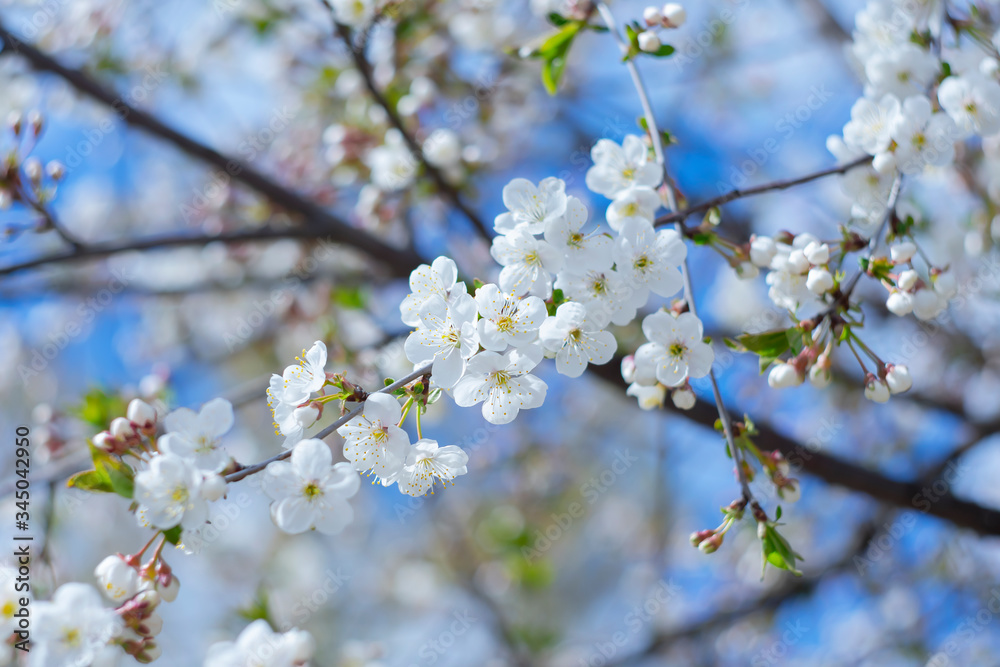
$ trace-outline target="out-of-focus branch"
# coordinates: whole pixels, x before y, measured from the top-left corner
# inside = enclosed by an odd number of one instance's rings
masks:
[[[327,0],[320,0],[330,10],[336,32],[348,50],[357,69],[365,82],[367,90],[375,101],[385,112],[391,125],[400,132],[411,153],[419,160],[438,191],[442,195],[470,221],[480,236],[487,241],[491,241],[492,235],[480,216],[467,205],[454,185],[448,182],[443,173],[428,160],[421,145],[407,129],[396,109],[379,89],[374,79],[371,66],[366,57],[362,46],[355,45],[351,31],[347,26],[336,21],[332,7]]]
[[[185,153],[223,171],[285,210],[301,215],[309,226],[319,228],[332,242],[352,246],[393,267],[415,267],[423,261],[414,252],[393,247],[365,231],[352,227],[326,210],[238,160],[218,152],[165,124],[153,115],[132,106],[81,70],[66,67],[53,58],[17,38],[0,21],[0,39],[3,43],[5,53],[15,53],[25,58],[35,70],[53,73],[63,79],[80,92],[116,111],[120,119],[129,125],[140,128],[173,145]]]
[[[814,172],[798,178],[774,181],[745,189],[735,189],[725,194],[705,201],[695,205],[657,218],[655,222],[656,227],[679,222],[694,214],[706,212],[710,209],[721,206],[736,200],[765,193],[787,189],[832,175],[845,173],[857,167],[868,164],[872,161],[872,156],[864,156],[853,161],[834,167]]]
[[[215,235],[192,234],[188,233],[129,240],[112,243],[89,244],[75,249],[39,257],[5,267],[0,267],[0,276],[49,265],[74,262],[105,257],[124,252],[186,246],[203,246],[213,242],[234,243],[288,239],[328,239],[332,242],[336,242],[328,229],[312,226],[283,228],[265,227],[243,231],[227,232]],[[408,258],[403,264],[384,260],[383,265],[394,277],[407,277],[412,269],[421,261],[419,257]],[[387,260],[384,256],[376,255],[376,259]],[[396,255],[402,252],[389,247]]]

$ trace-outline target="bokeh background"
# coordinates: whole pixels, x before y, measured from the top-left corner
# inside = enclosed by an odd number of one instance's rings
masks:
[[[162,666],[198,665],[211,642],[233,638],[252,616],[309,629],[319,641],[316,665],[408,667],[414,665],[987,665],[1000,664],[1000,619],[988,605],[1000,596],[998,540],[929,515],[919,498],[894,506],[801,472],[802,499],[784,507],[785,534],[804,558],[802,579],[772,569],[761,581],[759,545],[751,521],[731,532],[720,552],[707,556],[689,546],[690,532],[712,527],[739,492],[719,434],[677,412],[642,412],[621,388],[591,375],[571,382],[548,367],[541,373],[551,389],[545,405],[500,428],[446,399],[432,407],[424,426],[433,438],[468,450],[471,470],[446,490],[416,501],[392,489],[364,486],[354,501],[356,521],[339,537],[282,535],[251,477],[217,505],[216,533],[199,555],[167,554],[183,585],[177,601],[163,606]],[[407,372],[397,308],[407,286],[377,262],[337,245],[289,239],[130,252],[0,274],[0,434],[29,423],[34,434],[35,528],[47,549],[34,574],[41,593],[70,580],[91,581],[93,568],[107,553],[135,551],[146,539],[122,501],[65,489],[64,478],[86,465],[86,439],[137,394],[193,407],[221,394],[238,404],[237,426],[224,442],[238,461],[253,462],[280,451],[265,401],[266,378],[319,338],[329,344],[332,363],[372,387]],[[0,0],[0,21],[10,33],[91,76],[171,127],[246,164],[392,244],[455,257],[466,275],[492,278],[497,269],[468,221],[420,177],[407,190],[374,200],[354,147],[380,143],[385,128],[318,0],[46,0]],[[937,264],[953,264],[964,298],[931,324],[887,316],[879,290],[864,285],[867,342],[886,359],[910,365],[915,389],[883,406],[863,400],[860,375],[842,358],[833,388],[772,392],[751,358],[716,345],[717,370],[727,404],[788,438],[895,480],[931,483],[946,470],[945,492],[987,507],[1000,507],[997,262],[988,187],[995,166],[972,148],[962,155],[969,173],[949,170],[909,180],[902,197],[924,220],[921,233]],[[466,200],[486,221],[502,211],[501,189],[512,177],[560,176],[600,221],[607,203],[582,185],[594,141],[638,132],[639,102],[609,35],[588,32],[575,45],[559,96],[549,97],[539,83],[538,64],[506,54],[548,32],[546,2],[412,1],[398,4],[400,20],[372,29],[368,51],[377,80],[394,102],[413,93],[413,79],[431,80],[435,90],[407,120],[422,136],[445,126],[461,137],[463,162],[454,175]],[[678,141],[668,149],[672,175],[692,203],[747,184],[800,175],[832,165],[825,138],[840,131],[862,89],[844,51],[860,1],[707,0],[688,4],[688,23],[665,38],[678,52],[668,60],[640,59],[658,120]],[[204,234],[299,224],[296,216],[77,92],[62,77],[38,72],[9,49],[0,55],[0,111],[42,111],[46,127],[32,154],[68,167],[51,209],[67,229],[88,244],[179,233]],[[836,177],[726,206],[722,228],[733,238],[790,229],[833,239],[850,210]],[[710,250],[690,249],[697,300],[710,336],[771,329],[786,320],[767,299],[763,278],[742,282]],[[66,249],[56,234],[19,230],[36,216],[17,207],[1,212],[0,268]],[[645,3],[620,1],[611,6],[619,20],[639,18]],[[618,331],[623,353],[635,350],[642,333],[635,327]],[[764,481],[753,487],[771,510],[778,499]],[[0,485],[8,482],[13,459],[4,455]],[[3,516],[12,516],[13,501],[4,485]],[[582,517],[565,518],[572,502],[584,506]],[[0,151],[15,147],[7,131]]]

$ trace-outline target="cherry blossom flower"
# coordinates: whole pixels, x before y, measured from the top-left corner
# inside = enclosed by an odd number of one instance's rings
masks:
[[[624,222],[614,249],[614,258],[617,269],[630,285],[647,289],[661,296],[672,296],[682,288],[682,277],[678,268],[687,256],[687,248],[680,236],[673,230],[655,231],[651,223],[642,219],[632,218]],[[644,301],[645,294],[639,299]]]
[[[565,193],[565,182],[560,179],[550,177],[543,180],[536,186],[526,179],[518,178],[511,181],[503,190],[503,202],[508,211],[495,218],[494,228],[498,233],[505,234],[512,232],[519,224],[526,224],[530,234],[539,234],[544,232],[546,225],[564,214],[567,206],[567,197]]]
[[[546,383],[530,373],[542,359],[541,347],[536,345],[520,349],[514,349],[502,355],[491,351],[480,352],[469,361],[466,373],[453,389],[453,396],[456,404],[462,407],[469,407],[483,402],[482,412],[485,419],[494,424],[505,424],[514,420],[520,410],[539,407],[543,404],[547,389]]]
[[[454,261],[447,257],[442,256],[435,259],[431,265],[422,264],[410,274],[409,283],[411,293],[402,301],[400,308],[402,321],[407,325],[416,327],[421,324],[419,310],[425,301],[432,296],[436,295],[447,301],[452,297],[467,293],[465,284],[457,281],[457,267]]]
[[[365,402],[362,414],[337,429],[338,433],[344,438],[344,455],[353,465],[355,470],[362,472],[371,471],[384,486],[392,485],[402,468],[410,442],[406,432],[398,426],[402,413],[402,409],[397,399],[390,395],[382,393],[372,393]]]
[[[120,603],[131,598],[146,587],[136,568],[126,563],[120,555],[108,555],[96,568],[94,574],[100,585],[102,591],[110,601]]]
[[[975,133],[985,137],[1000,132],[1000,84],[977,73],[958,76],[948,76],[938,87],[937,96],[942,108],[948,113],[961,131],[967,135]]]
[[[121,623],[111,609],[104,607],[100,595],[92,586],[80,583],[67,583],[58,588],[50,601],[35,602],[33,613],[33,630],[31,652],[31,666],[36,667],[62,667],[90,665],[98,655],[121,631]]]
[[[286,367],[282,374],[283,390],[280,396],[272,392],[276,399],[296,406],[308,400],[314,392],[318,391],[326,384],[326,374],[325,367],[327,360],[327,350],[325,344],[319,340],[307,351],[303,350],[302,356],[296,359],[297,363]]]
[[[376,2],[375,0],[330,0],[337,21],[348,25],[354,28],[362,28],[374,17]]]
[[[365,157],[365,161],[370,170],[372,183],[375,187],[384,192],[392,192],[404,189],[412,185],[416,172],[417,162],[404,141],[401,134],[394,127],[386,132],[383,145],[371,149]]]
[[[514,295],[502,292],[495,284],[487,284],[477,289],[475,298],[481,319],[477,322],[480,344],[488,350],[503,352],[509,345],[520,347],[532,343],[537,337],[537,331],[546,315],[545,303],[538,297],[530,296],[520,300]]]
[[[225,468],[230,459],[229,455],[220,445],[220,438],[230,431],[234,423],[234,415],[231,403],[223,398],[216,398],[203,405],[198,413],[186,408],[180,408],[167,415],[163,421],[167,432],[158,442],[159,449],[165,453],[170,453],[192,460],[199,469],[217,472]]]
[[[332,535],[340,533],[353,519],[353,510],[347,500],[359,490],[360,477],[351,465],[345,462],[333,464],[331,450],[322,440],[306,439],[295,445],[289,461],[274,461],[266,467],[263,490],[272,499],[271,516],[276,526],[284,532],[295,534],[314,529],[322,533]]]
[[[895,95],[886,95],[877,101],[861,97],[853,106],[851,112],[851,121],[844,126],[844,140],[850,146],[864,151],[869,154],[874,155],[886,150],[889,146],[891,141],[890,132],[891,125],[900,111],[900,101]]]
[[[656,188],[663,180],[663,167],[650,159],[649,150],[644,141],[637,135],[627,135],[621,146],[608,139],[601,139],[593,147],[591,153],[594,164],[586,173],[586,186],[592,191],[612,199],[633,186]]]
[[[661,409],[664,404],[666,396],[666,389],[663,385],[658,383],[651,385],[642,385],[637,383],[633,383],[626,389],[626,395],[637,398],[639,409],[648,410]]]
[[[588,321],[586,306],[577,302],[567,302],[559,305],[555,316],[548,317],[541,325],[539,333],[540,341],[547,350],[555,353],[557,371],[570,377],[580,377],[589,363],[598,364],[607,363],[613,356],[617,346],[615,338],[610,332],[600,330]]]
[[[272,375],[268,396],[268,403],[272,411],[276,433],[285,436],[283,448],[290,448],[304,437],[305,431],[317,421],[320,415],[320,410],[308,404],[301,407],[279,400],[277,397],[282,395],[284,381],[281,376]]]
[[[307,664],[315,652],[315,641],[308,632],[296,629],[283,633],[274,632],[266,620],[259,618],[247,626],[240,634],[235,642],[218,642],[209,647],[203,667],[298,667]]]
[[[889,51],[875,54],[864,64],[865,72],[871,87],[867,91],[873,96],[891,94],[901,99],[909,96],[923,93],[940,71],[940,64],[934,55],[912,43],[906,43],[898,46]]]
[[[613,230],[620,231],[622,223],[626,218],[637,217],[652,221],[655,213],[662,205],[660,197],[654,189],[649,187],[632,187],[618,194],[607,208],[607,221]]]
[[[406,463],[398,481],[400,491],[411,496],[424,496],[431,488],[437,479],[445,483],[467,472],[468,454],[456,445],[439,447],[436,440],[422,438],[412,445],[406,459]]]
[[[610,269],[613,263],[612,252],[613,241],[609,236],[595,232],[586,235],[582,230],[587,221],[588,211],[585,205],[575,197],[569,197],[565,215],[549,224],[544,233],[545,240],[564,257],[567,266],[585,266],[591,269],[600,271]],[[562,261],[556,269],[546,267],[548,271],[555,273],[562,269]],[[502,273],[500,287],[504,286]]]
[[[551,274],[557,272],[562,268],[564,260],[563,254],[547,241],[538,239],[528,231],[528,224],[521,223],[516,228],[505,235],[498,236],[493,239],[490,254],[503,268],[500,273],[498,282],[502,290],[516,295],[531,294],[547,298],[551,291]]]
[[[896,163],[903,174],[920,173],[927,165],[944,166],[951,163],[954,158],[954,143],[959,137],[959,131],[953,120],[945,113],[933,113],[930,100],[924,95],[907,98],[903,104],[903,111],[892,124],[890,130],[891,137],[897,145],[895,151]]]
[[[620,273],[614,270],[577,272],[573,270],[567,270],[558,274],[554,284],[555,288],[562,290],[567,298],[584,304],[587,308],[588,316],[595,327],[604,328],[610,323],[622,326],[626,325],[634,319],[639,306],[645,303],[647,297],[646,290],[632,288]]]
[[[205,474],[190,460],[171,453],[164,453],[153,457],[149,468],[138,473],[135,478],[135,498],[145,509],[145,517],[149,524],[163,531],[180,525],[187,530],[196,528],[208,520],[208,505],[201,492]]]
[[[653,368],[658,381],[668,387],[677,387],[690,378],[700,378],[709,374],[714,357],[712,347],[703,341],[702,322],[692,313],[683,313],[675,317],[671,314],[663,311],[658,311],[649,315],[643,320],[642,329],[649,342],[639,347],[634,357],[637,369],[644,367]]]
[[[466,361],[479,350],[479,338],[476,326],[477,306],[475,299],[467,294],[462,294],[449,305],[437,294],[426,300],[420,310],[422,326],[411,333],[403,345],[408,360],[420,366],[433,361],[433,378],[437,385],[446,389],[453,387],[463,373]]]

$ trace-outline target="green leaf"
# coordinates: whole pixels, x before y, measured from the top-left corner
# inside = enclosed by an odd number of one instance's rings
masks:
[[[711,244],[715,237],[715,234],[710,233],[696,232],[691,236],[691,240],[697,245],[703,246]]]
[[[115,492],[110,481],[106,475],[96,470],[90,470],[75,474],[67,480],[67,486],[91,492],[108,493]]]
[[[162,532],[167,542],[177,546],[180,542],[182,532],[182,528],[178,525],[170,529],[163,531]]]
[[[548,17],[549,22],[558,27],[562,26],[569,22],[569,20],[557,13],[553,12],[553,13],[548,14],[547,19]]]
[[[474,290],[478,290],[480,288],[484,285],[483,281],[477,278],[473,281]]]
[[[776,507],[776,512],[775,516],[776,520],[780,520],[780,519],[782,515],[782,509],[780,505]]]
[[[120,457],[109,454],[91,445],[91,453],[96,471],[107,478],[114,492],[127,499],[132,499],[134,492],[134,478],[135,474],[131,467],[124,463]]]
[[[797,352],[802,343],[802,331],[795,327],[787,329],[774,330],[757,334],[744,334],[737,337],[737,341],[743,345],[748,351],[754,352],[763,357],[776,358],[789,349]]]
[[[581,29],[582,23],[577,21],[567,23],[543,42],[538,52],[540,57],[545,60],[542,69],[542,82],[550,96],[555,94],[567,63],[567,54],[574,39]]]
[[[675,51],[674,47],[668,44],[664,44],[655,52],[649,54],[656,57],[666,57],[672,55]]]

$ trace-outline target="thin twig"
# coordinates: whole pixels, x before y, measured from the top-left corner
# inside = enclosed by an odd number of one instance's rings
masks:
[[[730,452],[736,467],[743,499],[748,504],[752,498],[743,463],[742,451],[736,446],[731,418],[722,398],[713,369],[709,369],[709,377],[713,392],[713,396]],[[667,164],[661,138],[643,80],[632,58],[627,58],[625,62],[640,99],[657,162],[663,169],[666,180]],[[603,1],[597,1],[597,8],[624,56],[628,54],[629,48],[620,34],[611,11]],[[697,311],[688,263],[686,257],[681,265],[685,299],[691,313],[697,317]],[[676,212],[676,197],[670,184],[665,185],[671,209]],[[678,235],[684,239],[683,216],[674,222]]]
[[[286,459],[291,456],[292,449],[288,449],[270,458],[258,463],[244,468],[225,476],[226,482],[231,483],[236,482],[265,469],[269,463]],[[400,388],[426,375],[430,375],[432,371],[432,364],[428,364],[409,375],[373,393],[388,393]],[[360,414],[364,408],[364,402],[344,415],[312,437],[321,440],[330,435],[338,428]]]
[[[327,0],[319,0],[330,10],[336,32],[349,51],[356,68],[361,75],[372,98],[384,110],[391,125],[400,132],[411,153],[420,161],[439,193],[449,200],[473,225],[479,235],[487,241],[491,241],[493,236],[479,215],[466,204],[457,190],[445,177],[439,169],[428,160],[421,145],[407,129],[396,109],[386,98],[375,82],[371,67],[361,46],[355,45],[350,28],[336,20],[333,9]]]
[[[873,158],[869,156],[864,156],[847,163],[808,174],[797,178],[779,180],[744,189],[736,189],[725,194],[684,209],[657,218],[654,226],[661,226],[673,223],[681,222],[691,215],[724,205],[736,200],[765,193],[782,190],[823,178],[830,175],[842,174],[857,167],[869,164]]]

